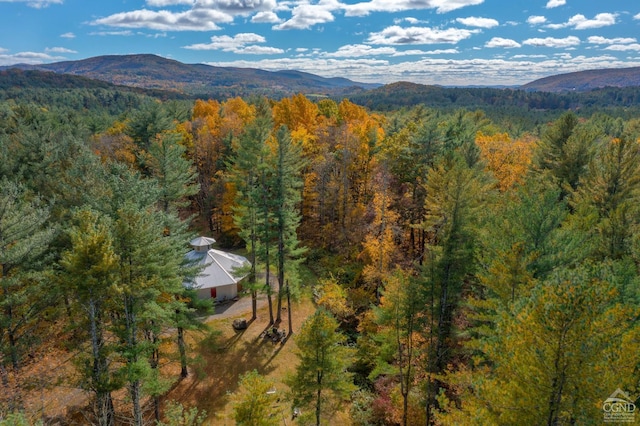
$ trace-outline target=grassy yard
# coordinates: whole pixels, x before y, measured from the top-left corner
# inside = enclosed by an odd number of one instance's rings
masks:
[[[192,349],[191,355],[198,359],[190,369],[189,377],[177,383],[162,401],[177,401],[187,408],[196,407],[207,412],[206,425],[234,425],[231,394],[237,390],[240,376],[255,369],[274,383],[281,415],[273,425],[293,425],[290,399],[284,381],[287,375],[293,373],[297,365],[295,337],[305,319],[316,310],[309,293],[300,297],[300,301],[292,303],[292,326],[294,334],[283,344],[273,342],[259,336],[268,326],[269,318],[267,306],[261,306],[258,311],[258,318],[244,331],[236,332],[231,325],[235,319],[249,319],[252,312],[242,310],[237,314],[214,316],[207,323],[214,332],[211,338],[196,332],[188,335]],[[86,409],[87,393],[74,386],[63,386],[74,374],[74,366],[66,352],[58,349],[55,343],[66,339],[53,339],[47,352],[50,356],[37,358],[41,361],[25,367],[24,375],[30,377],[40,377],[42,381],[49,383],[23,392],[23,401],[27,417],[35,419],[45,416],[52,417],[81,412]],[[167,377],[178,377],[179,370],[174,336],[170,336],[163,344],[162,352],[169,355],[162,368]],[[113,393],[117,412],[129,413],[130,409],[127,405],[128,392],[124,388]],[[350,425],[348,416],[340,412],[326,424]],[[283,309],[280,329],[288,330],[288,312]],[[150,401],[146,401],[147,415],[152,416]],[[67,377],[66,381],[59,383],[59,377]],[[73,418],[84,418],[79,414]]]
[[[295,340],[291,338],[282,344],[263,339],[259,336],[268,326],[269,317],[267,308],[261,308],[258,312],[258,317],[245,331],[235,332],[232,327],[233,320],[239,318],[250,319],[250,312],[233,317],[212,320],[208,323],[212,329],[220,331],[220,335],[215,338],[215,342],[202,340],[196,344],[201,361],[192,371],[189,377],[178,384],[166,398],[181,402],[185,407],[196,407],[207,412],[207,425],[234,425],[230,394],[236,390],[239,378],[242,374],[255,369],[261,374],[271,379],[276,385],[276,393],[280,399],[279,405],[282,410],[282,424],[291,424],[291,407],[287,400],[287,387],[283,383],[285,376],[294,371],[297,362]],[[292,310],[294,337],[304,320],[314,312],[315,308],[308,297],[294,304]],[[288,329],[287,312],[282,311],[283,322],[279,325],[280,329]]]

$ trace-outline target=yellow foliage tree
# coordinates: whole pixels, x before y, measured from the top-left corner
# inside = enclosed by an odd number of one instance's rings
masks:
[[[201,108],[194,108],[191,130],[193,136],[194,146],[192,154],[193,161],[197,169],[200,188],[197,198],[202,217],[206,218],[210,231],[219,230],[214,218],[217,208],[215,195],[221,195],[220,181],[217,175],[220,157],[222,152],[221,121],[219,114],[219,104],[215,101],[210,101]]]
[[[363,271],[364,279],[374,291],[378,300],[382,282],[389,273],[394,257],[397,253],[394,237],[393,226],[397,223],[398,215],[391,207],[391,192],[389,188],[388,177],[382,176],[378,181],[370,208],[373,212],[373,219],[368,232],[364,239],[361,257],[366,263]]]
[[[423,297],[424,293],[419,280],[398,268],[388,275],[384,280],[384,288],[379,307],[375,308],[375,321],[378,326],[374,338],[381,348],[377,367],[372,374],[381,373],[391,374],[398,381],[399,402],[398,406],[403,407],[399,411],[398,421],[401,425],[416,424],[410,418],[415,419],[415,412],[424,415],[424,411],[420,409],[416,395],[417,370],[420,358],[419,352],[425,349],[425,341],[421,332],[423,324],[425,302]]]
[[[221,110],[220,112],[222,120],[221,125],[221,132],[223,136],[227,136],[230,134],[236,137],[243,131],[244,127],[254,119],[256,115],[256,110],[255,106],[249,104],[239,97],[226,100],[221,106]]]
[[[125,133],[127,128],[127,123],[122,121],[116,121],[113,125],[104,132],[93,137],[93,147],[94,151],[103,161],[114,160],[126,164],[131,167],[135,167],[137,156],[137,147],[132,138]]]
[[[498,133],[491,135],[486,135],[479,131],[476,137],[476,144],[480,147],[481,153],[481,158],[486,162],[488,170],[492,172],[498,182],[498,187],[501,191],[505,191],[512,187],[517,183],[521,183],[531,163],[534,141],[528,138],[513,140],[505,133]]]
[[[495,329],[494,337],[486,340],[483,350],[488,363],[476,358],[477,369],[456,372],[458,397],[461,408],[441,397],[441,403],[447,412],[439,417],[442,424],[490,424],[495,425],[534,424],[556,425],[565,424],[601,424],[596,419],[603,419],[602,402],[617,389],[637,390],[637,354],[640,349],[640,326],[631,319],[638,316],[638,309],[618,303],[615,287],[608,281],[604,264],[558,271],[534,289],[530,299],[514,314],[503,311]]]
[[[354,314],[354,311],[347,301],[347,295],[345,290],[337,281],[332,275],[331,277],[319,280],[318,295],[316,302],[318,306],[326,309],[334,315],[339,320],[343,320],[347,317]]]

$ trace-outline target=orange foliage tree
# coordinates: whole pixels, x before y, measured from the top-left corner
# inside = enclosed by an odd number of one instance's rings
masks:
[[[505,133],[497,133],[493,135],[486,135],[479,131],[476,137],[476,143],[479,147],[481,151],[481,157],[486,163],[486,167],[494,176],[498,181],[497,185],[501,191],[505,191],[512,187],[517,183],[521,183],[526,172],[529,168],[532,156],[533,140],[528,138],[513,140]]]
[[[234,197],[226,195],[227,191],[234,188],[225,184],[226,161],[231,149],[232,139],[240,134],[246,125],[255,118],[255,107],[250,105],[240,98],[233,98],[221,103],[215,100],[196,100],[190,121],[177,126],[178,131],[182,133],[185,145],[198,173],[198,182],[200,186],[200,191],[195,198],[202,217],[206,218],[208,227],[211,232],[218,232],[231,237],[237,233],[232,217],[232,201]]]

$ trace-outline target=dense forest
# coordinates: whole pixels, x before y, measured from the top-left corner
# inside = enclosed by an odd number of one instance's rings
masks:
[[[594,425],[603,423],[603,402],[618,389],[630,403],[640,392],[640,122],[630,111],[638,102],[609,103],[608,98],[637,99],[637,89],[603,89],[588,108],[534,106],[531,101],[550,102],[560,96],[491,90],[472,93],[495,97],[496,108],[435,107],[419,100],[403,106],[308,97],[201,99],[170,98],[109,87],[22,88],[7,86],[0,99],[0,424],[186,425],[215,424],[200,399],[191,405],[169,398],[177,383],[198,373],[198,343],[216,340],[216,329],[202,320],[215,308],[184,284],[199,271],[185,261],[189,240],[198,235],[214,236],[221,247],[246,254],[252,262],[243,298],[267,297],[269,310],[247,313],[288,331],[281,347],[296,347],[292,373],[276,384],[266,370],[250,370],[232,378],[233,418],[237,424],[260,425],[292,424],[413,425]],[[43,377],[53,376],[55,385],[79,390],[83,404],[53,418],[45,413]],[[277,402],[288,407],[287,419],[275,416],[270,390],[275,384],[289,390]],[[516,110],[502,97],[526,100],[525,108]],[[312,303],[313,311],[301,319],[303,301]],[[461,88],[445,96],[466,96]]]

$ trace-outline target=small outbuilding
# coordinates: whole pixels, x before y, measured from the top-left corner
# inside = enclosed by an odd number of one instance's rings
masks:
[[[211,298],[217,301],[222,301],[235,298],[242,289],[241,282],[248,274],[250,263],[245,257],[211,248],[216,241],[212,238],[201,236],[190,241],[193,250],[187,253],[186,257],[189,262],[202,268],[200,272],[193,281],[185,282],[186,286],[196,289],[200,298]]]

